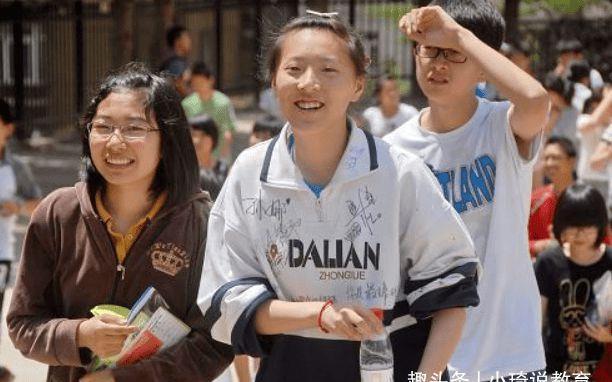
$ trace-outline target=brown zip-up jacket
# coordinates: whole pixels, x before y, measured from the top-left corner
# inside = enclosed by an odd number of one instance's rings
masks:
[[[173,313],[192,328],[190,335],[178,344],[150,358],[133,365],[114,369],[113,374],[116,381],[210,381],[227,367],[233,357],[230,347],[213,340],[203,324],[203,317],[196,303],[203,261],[210,200],[205,193],[196,194],[188,202],[171,208],[165,207],[147,224],[130,250],[123,266],[119,265],[107,231],[92,205],[92,197],[84,183],[77,183],[74,187],[59,189],[44,199],[33,215],[26,234],[18,276],[7,318],[9,334],[15,346],[27,357],[50,365],[47,381],[76,381],[86,373],[85,367],[91,356],[89,350],[77,347],[77,328],[80,323],[91,316],[90,309],[99,304],[113,304],[130,307],[148,286],[154,286],[167,301]]]

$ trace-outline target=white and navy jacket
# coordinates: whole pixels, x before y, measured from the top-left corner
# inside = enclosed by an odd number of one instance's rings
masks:
[[[358,378],[358,343],[343,340],[315,329],[289,333],[284,336],[258,336],[254,330],[253,317],[259,305],[270,298],[291,301],[324,301],[332,298],[336,303],[350,302],[391,310],[397,303],[404,304],[412,317],[425,318],[438,309],[478,305],[476,287],[478,262],[468,232],[455,211],[444,198],[432,173],[418,157],[401,152],[360,129],[351,128],[349,141],[333,178],[318,197],[308,188],[288,149],[286,126],[277,138],[245,150],[237,159],[210,215],[204,272],[197,300],[214,339],[232,345],[237,353],[269,357],[259,372],[258,380],[313,380],[321,377],[328,381]]]

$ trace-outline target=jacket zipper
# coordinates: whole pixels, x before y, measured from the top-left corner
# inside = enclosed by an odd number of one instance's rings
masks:
[[[114,247],[112,244],[112,240],[108,232],[103,220],[95,214],[93,215],[96,216],[101,228],[106,234],[107,239],[108,239],[107,243],[110,244],[110,249],[114,256],[116,268],[113,284],[112,290],[110,295],[109,304],[113,304],[115,300],[116,292],[120,281],[125,280],[125,274],[127,269],[125,265],[120,264],[117,260],[116,254],[114,254]],[[176,206],[169,209],[164,212],[160,212],[156,217],[157,220],[168,215],[173,212],[181,206]],[[189,198],[185,205],[199,199],[202,199],[202,194]],[[142,235],[147,228],[151,226],[152,222],[151,220],[148,220],[147,225],[143,229],[140,236]],[[105,251],[101,247],[100,250]],[[135,245],[136,243],[132,244]]]
[[[125,280],[125,276],[127,268],[125,264],[128,261],[129,255],[134,247],[137,243],[142,237],[145,232],[151,225],[151,221],[147,219],[147,222],[138,236],[136,240],[132,245],[129,250],[126,254],[126,256],[124,260],[124,264],[120,264],[117,259],[116,254],[115,255],[116,267],[116,271],[113,286],[111,297],[111,303],[114,303],[116,295],[117,290],[120,282]]]
[[[110,303],[113,304],[115,303],[115,298],[118,285],[121,280],[124,280],[126,268],[122,265],[117,262],[117,264],[115,276],[113,284],[113,288],[111,294]]]
[[[124,266],[118,262],[116,258],[116,254],[115,253],[116,269],[111,295],[110,300],[111,305],[115,303],[116,290],[117,292],[119,282],[124,279],[125,275],[125,266]]]
[[[117,267],[117,272],[120,272],[121,274],[121,281],[123,281],[125,277],[125,273],[126,269],[122,264],[118,264]]]
[[[324,222],[324,214],[321,199],[320,197],[315,200],[315,208],[319,223],[320,222]]]
[[[103,220],[99,217],[97,219],[99,224],[101,228],[106,234],[107,243],[113,255],[116,267],[115,268],[116,272],[114,277],[113,284],[110,296],[108,300],[108,304],[114,304],[115,300],[116,291],[118,286],[119,279],[117,274],[121,271],[123,280],[125,272],[125,267],[118,263],[116,255],[114,251],[114,247],[112,243],[112,239],[105,225]]]

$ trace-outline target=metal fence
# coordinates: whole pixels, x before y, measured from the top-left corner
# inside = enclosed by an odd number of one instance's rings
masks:
[[[106,72],[129,60],[143,61],[155,68],[167,57],[163,25],[160,16],[160,0],[119,1],[83,0],[79,1],[27,1],[0,2],[0,96],[14,105],[19,120],[21,135],[27,135],[34,129],[46,134],[73,126],[97,83]],[[191,34],[193,42],[192,60],[205,60],[216,74],[218,87],[231,94],[247,94],[253,102],[263,85],[259,76],[260,61],[267,37],[292,17],[302,14],[317,0],[174,0],[173,5],[176,22],[185,25]],[[403,79],[404,91],[409,92],[413,73],[410,43],[398,32],[397,19],[410,8],[412,2],[407,0],[325,0],[328,11],[336,11],[362,35],[367,52],[374,61],[369,74],[391,73]],[[596,21],[568,20],[551,22],[535,21],[521,23],[521,30],[533,48],[536,73],[541,73],[552,66],[554,58],[554,41],[563,35],[586,36],[586,46],[599,54],[594,63],[612,62],[612,57],[604,55],[610,44],[610,18]],[[128,11],[120,11],[126,4],[131,6]]]
[[[21,2],[0,2],[0,96],[13,105],[19,120],[21,135],[29,135],[34,129],[46,134],[73,126],[97,83],[107,71],[123,63],[126,50],[130,52],[127,59],[147,62],[155,69],[169,54],[164,47],[164,30],[160,26],[158,1],[134,1],[130,12],[119,14],[116,3],[105,1]],[[241,0],[205,1],[184,0],[174,2],[176,20],[190,30],[193,42],[192,60],[202,59],[208,63],[216,74],[219,87],[230,94],[250,94],[253,100],[262,85],[259,75],[260,61],[267,37],[292,17],[304,13],[307,8],[305,0]],[[374,61],[373,73],[391,71],[398,75],[409,76],[411,68],[408,45],[401,38],[396,27],[397,15],[410,7],[408,1],[331,0],[327,2],[328,9],[338,11],[343,19],[350,21],[363,36],[366,48]],[[122,17],[129,17],[131,28],[126,31],[120,27]]]
[[[109,16],[91,12],[79,2],[64,4],[51,3],[39,5],[30,4],[26,7],[22,2],[13,2],[8,6],[4,5],[0,10],[0,96],[14,106],[19,123],[18,135],[27,135],[34,128],[44,132],[54,129],[73,125],[85,102],[86,90],[95,84],[103,73],[112,67],[112,21]]]

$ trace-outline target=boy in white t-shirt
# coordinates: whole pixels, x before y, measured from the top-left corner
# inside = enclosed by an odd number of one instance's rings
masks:
[[[446,198],[460,214],[471,234],[484,271],[478,287],[481,303],[479,307],[468,309],[468,317],[461,340],[450,362],[451,377],[463,377],[470,381],[493,380],[522,372],[536,372],[546,368],[541,337],[541,318],[539,294],[529,255],[527,229],[532,168],[540,143],[542,129],[546,123],[549,107],[549,100],[545,89],[534,79],[498,52],[504,32],[504,21],[494,5],[485,0],[435,0],[427,7],[414,9],[400,20],[400,27],[415,44],[416,77],[431,106],[384,138],[389,142],[419,155],[431,168],[441,185]],[[485,79],[493,84],[509,102],[492,102],[475,97],[476,84]],[[401,343],[402,332],[411,330],[409,326],[391,334],[395,352],[410,352],[409,346]]]

